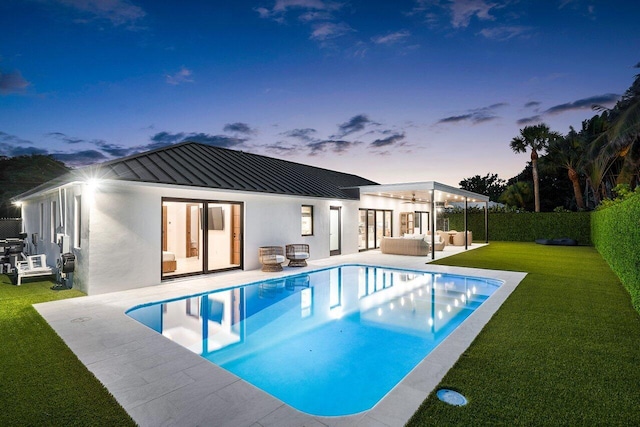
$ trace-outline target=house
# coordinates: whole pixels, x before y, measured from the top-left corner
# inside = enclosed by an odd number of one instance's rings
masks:
[[[310,246],[311,257],[316,259],[378,248],[381,237],[424,231],[435,228],[438,205],[448,200],[488,202],[488,197],[433,182],[383,185],[358,176],[249,153],[192,142],[186,142],[73,171],[67,175],[44,184],[15,198],[22,206],[23,230],[28,236],[28,251],[33,254],[46,254],[48,260],[58,260],[63,252],[75,254],[74,287],[90,295],[150,286],[179,277],[207,274],[236,269],[250,270],[259,268],[258,250],[261,246],[306,243]],[[411,213],[411,222],[402,221],[401,213]]]

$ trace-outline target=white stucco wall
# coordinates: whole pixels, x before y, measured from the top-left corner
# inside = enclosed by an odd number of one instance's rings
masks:
[[[258,260],[258,247],[268,245],[285,245],[289,243],[306,243],[310,245],[311,257],[316,259],[329,257],[329,213],[331,205],[341,207],[342,221],[342,254],[357,252],[357,228],[358,202],[243,192],[221,191],[174,186],[162,186],[104,181],[92,192],[84,183],[67,187],[65,233],[74,241],[73,199],[75,195],[82,195],[82,247],[71,249],[77,258],[74,287],[91,295],[161,284],[161,214],[162,198],[188,199],[233,202],[243,202],[243,255],[244,269],[256,269],[261,267]],[[48,214],[50,200],[59,200],[59,192],[55,191],[32,198],[23,204],[24,230],[30,233],[38,232],[40,212],[39,203],[45,203],[45,231],[50,220]],[[312,236],[301,236],[301,205],[312,205],[314,210],[314,232]],[[46,253],[52,267],[61,252],[46,233],[37,253]]]
[[[408,210],[426,210],[427,206],[408,206],[387,198],[364,196],[361,201],[338,200],[232,191],[224,191],[176,186],[165,186],[103,181],[92,193],[86,185],[80,184],[67,187],[66,214],[66,232],[73,239],[73,202],[75,194],[82,194],[82,247],[71,250],[77,256],[77,267],[74,276],[74,287],[91,295],[161,284],[161,268],[162,198],[187,199],[243,203],[243,265],[246,270],[261,268],[258,259],[258,247],[268,245],[285,245],[291,243],[309,243],[312,260],[330,257],[329,233],[330,223],[330,207],[341,207],[341,254],[358,252],[358,208],[393,210],[393,233],[398,235],[398,212]],[[23,205],[24,230],[31,234],[39,228],[39,203],[44,200],[46,216],[51,200],[58,200],[59,196],[56,190],[47,194],[32,198]],[[313,236],[301,236],[301,205],[313,205]],[[61,252],[47,235],[38,249],[39,253],[46,253],[52,267]],[[45,225],[50,223],[47,215]]]

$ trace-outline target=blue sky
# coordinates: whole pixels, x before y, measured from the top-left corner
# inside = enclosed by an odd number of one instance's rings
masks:
[[[148,1],[136,0],[3,0],[0,9],[0,155],[52,154],[72,167],[98,162],[190,139],[356,174],[383,183],[435,180],[456,186],[462,178],[493,173],[506,180],[522,171],[529,155],[512,153],[508,143],[526,125],[544,122],[562,134],[594,115],[593,104],[611,107],[631,84],[640,60],[639,3],[631,1],[561,0],[407,0],[387,1],[327,0]]]

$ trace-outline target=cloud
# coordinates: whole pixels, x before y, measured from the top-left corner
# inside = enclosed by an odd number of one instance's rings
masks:
[[[632,67],[633,68],[640,68],[640,62],[639,62]]]
[[[86,150],[72,153],[50,153],[51,156],[58,160],[62,162],[66,165],[72,167],[78,167],[85,166],[108,160],[108,157],[101,152],[96,150]]]
[[[451,23],[454,28],[467,27],[473,17],[475,17],[480,20],[492,20],[496,19],[490,14],[490,11],[498,6],[496,3],[492,3],[485,0],[453,0],[447,5],[451,14]]]
[[[377,124],[369,119],[367,115],[361,114],[354,116],[346,122],[338,125],[339,131],[338,135],[341,138],[352,133],[364,130],[368,124]]]
[[[287,20],[287,17],[292,16],[300,22],[310,26],[311,30],[309,39],[319,42],[321,46],[330,46],[327,41],[338,38],[355,31],[346,22],[340,22],[334,14],[344,7],[344,3],[330,0],[276,0],[271,7],[260,6],[254,9],[262,19],[270,19],[282,24]]]
[[[52,1],[76,10],[95,19],[106,20],[111,22],[113,26],[118,26],[128,24],[132,29],[131,25],[145,17],[146,13],[143,9],[127,0],[52,0]],[[88,22],[85,20],[77,20],[77,22]]]
[[[314,156],[321,152],[325,152],[328,150],[338,154],[342,154],[351,148],[362,143],[357,141],[353,141],[339,140],[330,139],[328,140],[323,140],[310,143],[306,146],[311,150],[309,155]]]
[[[506,103],[497,103],[486,107],[469,110],[464,114],[451,116],[443,118],[437,121],[436,124],[458,123],[461,122],[469,121],[473,124],[478,124],[498,119],[496,112],[497,109],[509,105]]]
[[[548,109],[543,113],[553,115],[576,110],[591,109],[597,105],[612,105],[620,99],[620,95],[609,93],[610,94],[599,95],[581,99],[571,102],[557,105]]]
[[[252,135],[256,133],[256,130],[251,128],[248,124],[239,122],[232,123],[226,124],[222,129],[226,132],[231,132],[244,134],[248,135]]]
[[[536,115],[531,117],[521,118],[515,122],[519,125],[530,125],[540,123],[544,120],[543,119],[541,115]]]
[[[5,145],[10,145],[8,144],[15,145],[13,144],[24,145],[33,145],[33,142],[31,141],[20,138],[14,135],[8,134],[4,132],[0,131],[0,142],[5,143]]]
[[[401,143],[405,138],[405,133],[396,133],[385,138],[377,139],[370,143],[370,147],[379,148],[384,147]]]
[[[128,156],[136,151],[134,148],[126,147],[119,145],[108,143],[105,141],[97,140],[93,142],[101,151],[105,152],[111,156],[117,158]]]
[[[0,155],[11,157],[37,155],[49,155],[71,167],[77,167],[84,166],[109,159],[105,154],[97,150],[87,150],[76,152],[52,152],[47,149],[40,148],[33,146],[33,142],[0,131]],[[96,140],[91,142],[98,145],[103,144],[107,149],[110,145],[101,140]],[[55,132],[47,135],[60,138],[67,136],[59,132]]]
[[[510,39],[514,37],[525,35],[532,30],[530,27],[522,26],[499,26],[501,27],[487,28],[483,29],[478,33],[489,39],[498,40],[506,40]]]
[[[74,138],[70,137],[63,133],[59,132],[51,132],[46,134],[45,135],[45,136],[52,137],[60,140],[68,144],[76,144],[80,143],[87,142],[86,140],[79,138]]]
[[[372,38],[372,40],[375,44],[392,45],[402,42],[408,38],[411,34],[408,30],[401,30],[382,36],[377,36]]]
[[[297,18],[302,22],[306,22],[305,23],[317,21],[329,21],[335,19],[332,13],[325,11],[309,11],[302,14]]]
[[[187,141],[197,142],[218,147],[227,148],[236,147],[245,143],[248,139],[244,138],[233,137],[225,135],[214,135],[203,133],[188,133],[180,132],[176,133],[160,132],[154,135],[150,138],[153,143],[141,148],[150,149],[160,148],[180,142]]]
[[[24,91],[24,90],[32,84],[24,78],[19,71],[6,72],[0,71],[0,95],[6,95],[20,93]]]
[[[264,7],[255,8],[263,18],[271,17],[274,15],[283,14],[296,9],[301,10],[324,11],[334,11],[340,9],[343,5],[342,3],[334,1],[324,0],[276,0],[273,7],[271,9]]]
[[[192,77],[192,71],[183,66],[180,70],[172,74],[167,74],[165,77],[168,84],[174,85],[178,85],[184,83],[191,83],[194,81]]]
[[[526,108],[536,108],[540,106],[541,104],[541,102],[537,101],[529,101],[531,102],[527,102],[524,106]]]
[[[309,142],[315,139],[311,136],[317,133],[316,129],[308,128],[301,128],[295,129],[281,133],[280,134],[291,138],[295,138],[300,140],[304,142]]]
[[[299,152],[300,148],[298,147],[285,145],[278,141],[277,143],[269,145],[264,146],[265,151],[278,155],[285,156],[291,155]]]
[[[313,30],[309,38],[316,41],[323,41],[337,38],[347,34],[354,31],[348,24],[341,22],[337,23],[331,22],[321,22],[313,25]]]
[[[0,156],[13,157],[25,155],[40,154],[44,155],[48,154],[47,150],[34,147],[33,142],[5,132],[0,131]]]

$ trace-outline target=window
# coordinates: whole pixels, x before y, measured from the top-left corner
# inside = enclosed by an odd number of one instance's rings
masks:
[[[76,196],[74,206],[74,248],[81,248],[81,229],[82,225],[81,216],[81,196]]]
[[[303,205],[301,208],[301,232],[302,236],[308,236],[313,235],[313,206]]]
[[[56,201],[52,201],[51,204],[51,209],[50,218],[51,222],[50,226],[51,230],[51,240],[53,243],[57,243],[56,240],[57,215],[57,205]]]

